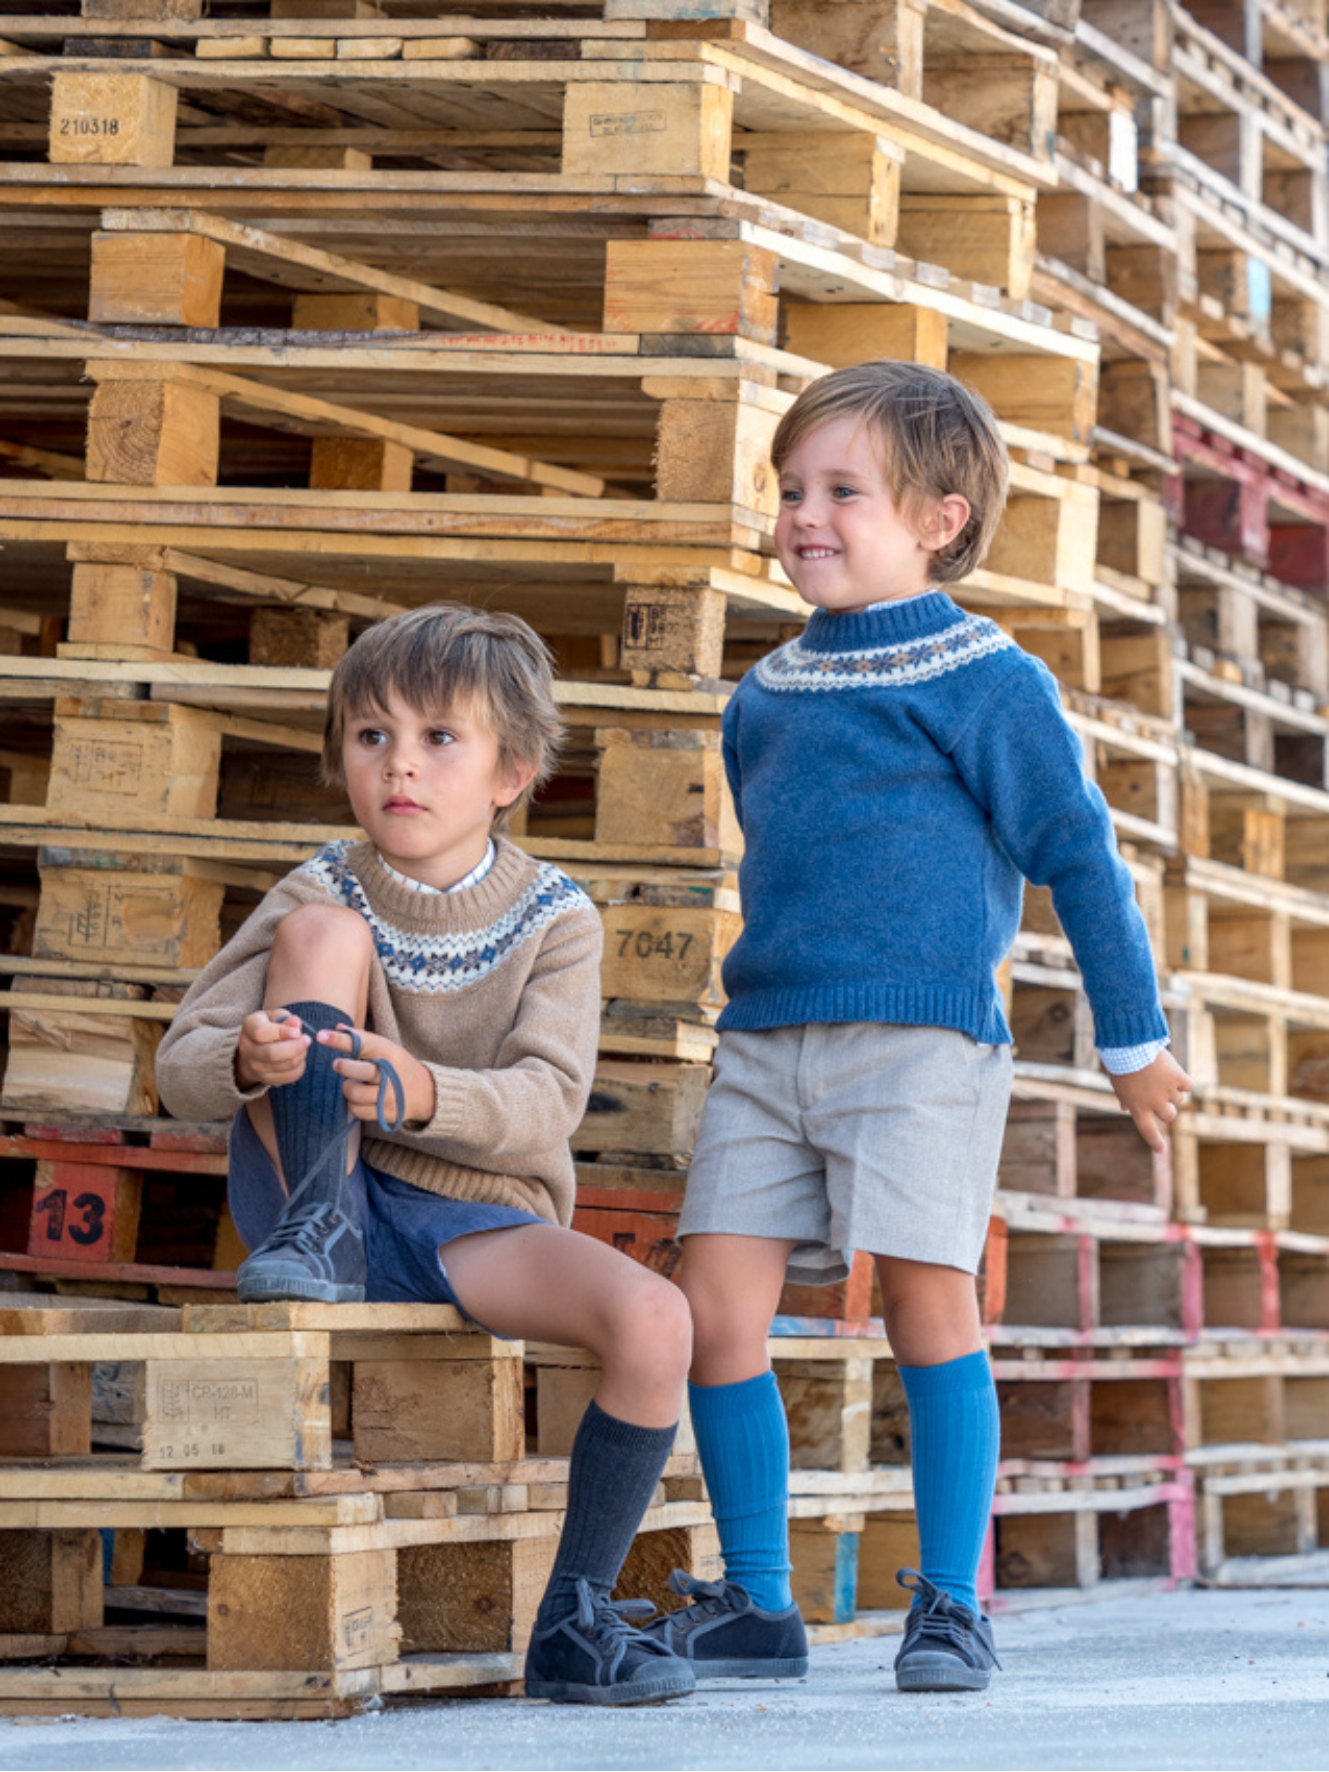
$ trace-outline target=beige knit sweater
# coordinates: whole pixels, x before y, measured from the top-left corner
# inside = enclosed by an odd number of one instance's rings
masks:
[[[569,1140],[581,1121],[592,1084],[599,1028],[601,921],[589,898],[565,875],[499,838],[493,867],[477,884],[449,895],[416,893],[393,878],[368,843],[333,842],[279,883],[193,983],[158,1051],[157,1074],[162,1101],[178,1118],[226,1119],[265,1088],[239,1089],[233,1060],[243,1017],[263,1006],[269,951],[280,919],[302,903],[331,903],[359,910],[373,929],[376,951],[369,992],[368,1028],[399,1044],[428,1067],[435,1081],[435,1111],[427,1126],[363,1139],[363,1157],[374,1167],[429,1191],[526,1209],[566,1226],[571,1220],[575,1180]]]

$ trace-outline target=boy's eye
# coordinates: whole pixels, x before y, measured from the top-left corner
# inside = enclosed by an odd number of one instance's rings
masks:
[[[379,745],[386,741],[386,734],[379,728],[365,727],[358,730],[356,737],[358,743],[371,747]]]
[[[788,504],[795,504],[800,501],[802,494],[797,488],[785,487],[780,489],[780,497],[782,502]]]
[[[834,488],[833,497],[838,501],[853,497],[857,492],[857,488],[846,485],[839,485]]]
[[[428,735],[428,739],[431,746],[442,747],[452,744],[454,740],[454,735],[446,729],[431,729]]]

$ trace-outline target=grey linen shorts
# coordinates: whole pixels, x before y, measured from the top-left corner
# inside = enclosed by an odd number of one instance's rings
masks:
[[[850,1023],[722,1033],[687,1186],[678,1235],[729,1234],[796,1240],[787,1275],[806,1284],[832,1283],[847,1276],[854,1251],[865,1251],[976,1272],[982,1256],[1011,1090],[1011,1047],[980,1044],[961,1032],[935,1027]]]

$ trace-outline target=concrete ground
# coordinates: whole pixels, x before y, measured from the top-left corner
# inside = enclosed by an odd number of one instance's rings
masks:
[[[809,1680],[792,1686],[717,1685],[668,1706],[613,1713],[512,1701],[435,1702],[335,1723],[211,1724],[148,1720],[0,1723],[0,1767],[20,1769],[264,1768],[305,1769],[575,1768],[839,1769],[1329,1768],[1329,1589],[1231,1592],[1194,1591],[1073,1606],[1000,1620],[997,1645],[1005,1667],[987,1694],[948,1699],[896,1694],[889,1669],[898,1639],[885,1638],[816,1649]]]

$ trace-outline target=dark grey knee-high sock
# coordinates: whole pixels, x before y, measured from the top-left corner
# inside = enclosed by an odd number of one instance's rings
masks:
[[[341,1077],[331,1068],[338,1054],[312,1040],[307,1052],[305,1072],[297,1081],[271,1089],[269,1096],[283,1172],[288,1188],[294,1192],[324,1152],[327,1159],[299,1194],[302,1203],[336,1199],[340,1193],[346,1165],[344,1144],[337,1138],[347,1119]],[[330,1029],[342,1023],[355,1025],[351,1014],[321,1001],[303,1001],[285,1005],[289,1014],[297,1016],[313,1029]]]
[[[672,1448],[678,1429],[637,1426],[607,1414],[592,1400],[581,1421],[571,1454],[567,1513],[553,1571],[539,1610],[537,1628],[546,1628],[577,1605],[577,1579],[585,1579],[593,1589],[606,1593],[612,1590]]]

